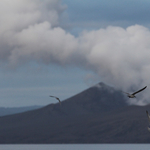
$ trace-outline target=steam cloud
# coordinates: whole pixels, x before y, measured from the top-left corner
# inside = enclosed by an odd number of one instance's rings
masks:
[[[32,61],[45,64],[56,63],[60,65],[76,65],[76,66],[91,70],[100,76],[103,82],[105,82],[123,90],[129,90],[133,86],[139,89],[146,85],[150,86],[150,33],[149,29],[139,25],[130,26],[125,29],[120,27],[110,26],[104,29],[89,31],[84,31],[77,37],[68,33],[60,27],[59,22],[61,15],[66,8],[66,6],[62,5],[60,0],[13,0],[9,1],[5,0],[0,0],[0,21],[1,19],[0,28],[0,64],[6,64],[12,67],[16,67],[22,64]],[[147,89],[143,92],[144,94],[139,101],[134,100],[133,103],[143,104],[147,103],[150,96]]]

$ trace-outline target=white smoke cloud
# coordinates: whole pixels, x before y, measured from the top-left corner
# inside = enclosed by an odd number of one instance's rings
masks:
[[[82,68],[91,70],[100,76],[101,80],[123,90],[128,90],[132,87],[135,87],[139,89],[146,85],[150,86],[150,80],[149,76],[150,72],[150,33],[149,29],[139,25],[131,26],[125,29],[120,27],[116,27],[110,26],[106,28],[92,31],[85,31],[76,37],[62,29],[59,24],[60,17],[66,7],[61,4],[61,0],[10,0],[0,0],[0,7],[0,60],[1,64],[6,63],[10,67],[16,67],[28,62],[34,61],[45,64],[56,63],[60,65],[74,65]],[[142,93],[147,93],[141,99],[140,103],[135,100],[135,103],[141,104],[147,103],[147,100],[150,96],[147,89]]]
[[[137,83],[141,83],[146,77],[148,81],[148,76],[144,73],[149,71],[150,63],[149,56],[150,52],[149,47],[150,49],[149,39],[150,41],[150,31],[146,28],[142,26],[136,25],[135,26],[131,26],[126,29],[125,29],[118,27],[109,27],[105,29],[101,29],[96,31],[87,32],[82,35],[82,37],[80,37],[82,41],[82,45],[85,45],[84,50],[87,55],[86,54],[87,61],[91,69],[95,70],[103,79],[109,81],[109,82],[113,82],[120,86],[124,85],[124,86],[128,84],[128,82],[132,83],[133,85],[137,85]]]
[[[83,33],[80,38],[82,44],[84,48],[87,63],[89,68],[94,71],[100,76],[103,81],[128,92],[134,92],[134,91],[127,91],[134,87],[135,91],[139,89],[146,85],[150,86],[150,77],[149,79],[150,71],[150,58],[149,60],[150,52],[150,31],[146,28],[138,25],[134,25],[124,29],[120,27],[113,27],[111,26],[104,29],[88,32]],[[139,100],[132,101],[128,100],[130,104],[135,104],[143,105],[148,103],[150,94],[147,88],[142,94]]]

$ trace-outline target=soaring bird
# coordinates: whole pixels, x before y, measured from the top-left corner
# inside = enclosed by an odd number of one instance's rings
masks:
[[[61,102],[59,98],[55,96],[51,96],[51,95],[48,97],[52,97],[58,100],[60,105],[61,105]]]
[[[146,113],[149,121],[148,131],[150,131],[150,116],[147,110],[146,109]]]
[[[147,86],[145,86],[145,87],[131,94],[129,93],[123,92],[126,93],[129,98],[135,98],[136,96],[134,95],[144,90],[144,88],[145,90]]]

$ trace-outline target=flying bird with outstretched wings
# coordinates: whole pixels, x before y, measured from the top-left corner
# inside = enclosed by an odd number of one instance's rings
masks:
[[[144,90],[144,88],[145,90],[147,86],[145,86],[145,87],[131,94],[126,92],[122,92],[126,94],[128,94],[126,95],[130,98],[135,98],[136,96],[134,95]]]
[[[150,116],[147,110],[146,109],[146,113],[149,121],[148,131],[150,131]]]
[[[55,96],[51,96],[51,95],[48,97],[52,97],[58,100],[60,105],[61,105],[61,102],[59,98]]]

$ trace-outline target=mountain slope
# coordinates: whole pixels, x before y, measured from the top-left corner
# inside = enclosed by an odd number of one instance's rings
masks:
[[[127,106],[126,100],[123,95],[122,92],[118,91],[111,87],[102,83],[100,83],[96,85],[74,96],[62,102],[62,105],[61,110],[62,110],[67,113],[76,114],[96,113],[108,111],[121,107]]]
[[[146,106],[142,107],[138,106],[128,106],[121,92],[117,91],[111,87],[108,86],[100,82],[99,84],[84,91],[62,102],[62,105],[56,104],[52,104],[45,107],[39,109],[18,114],[0,117],[0,143],[138,143],[150,143],[150,134],[147,130],[148,123],[146,114],[145,109],[150,110],[150,106]]]

